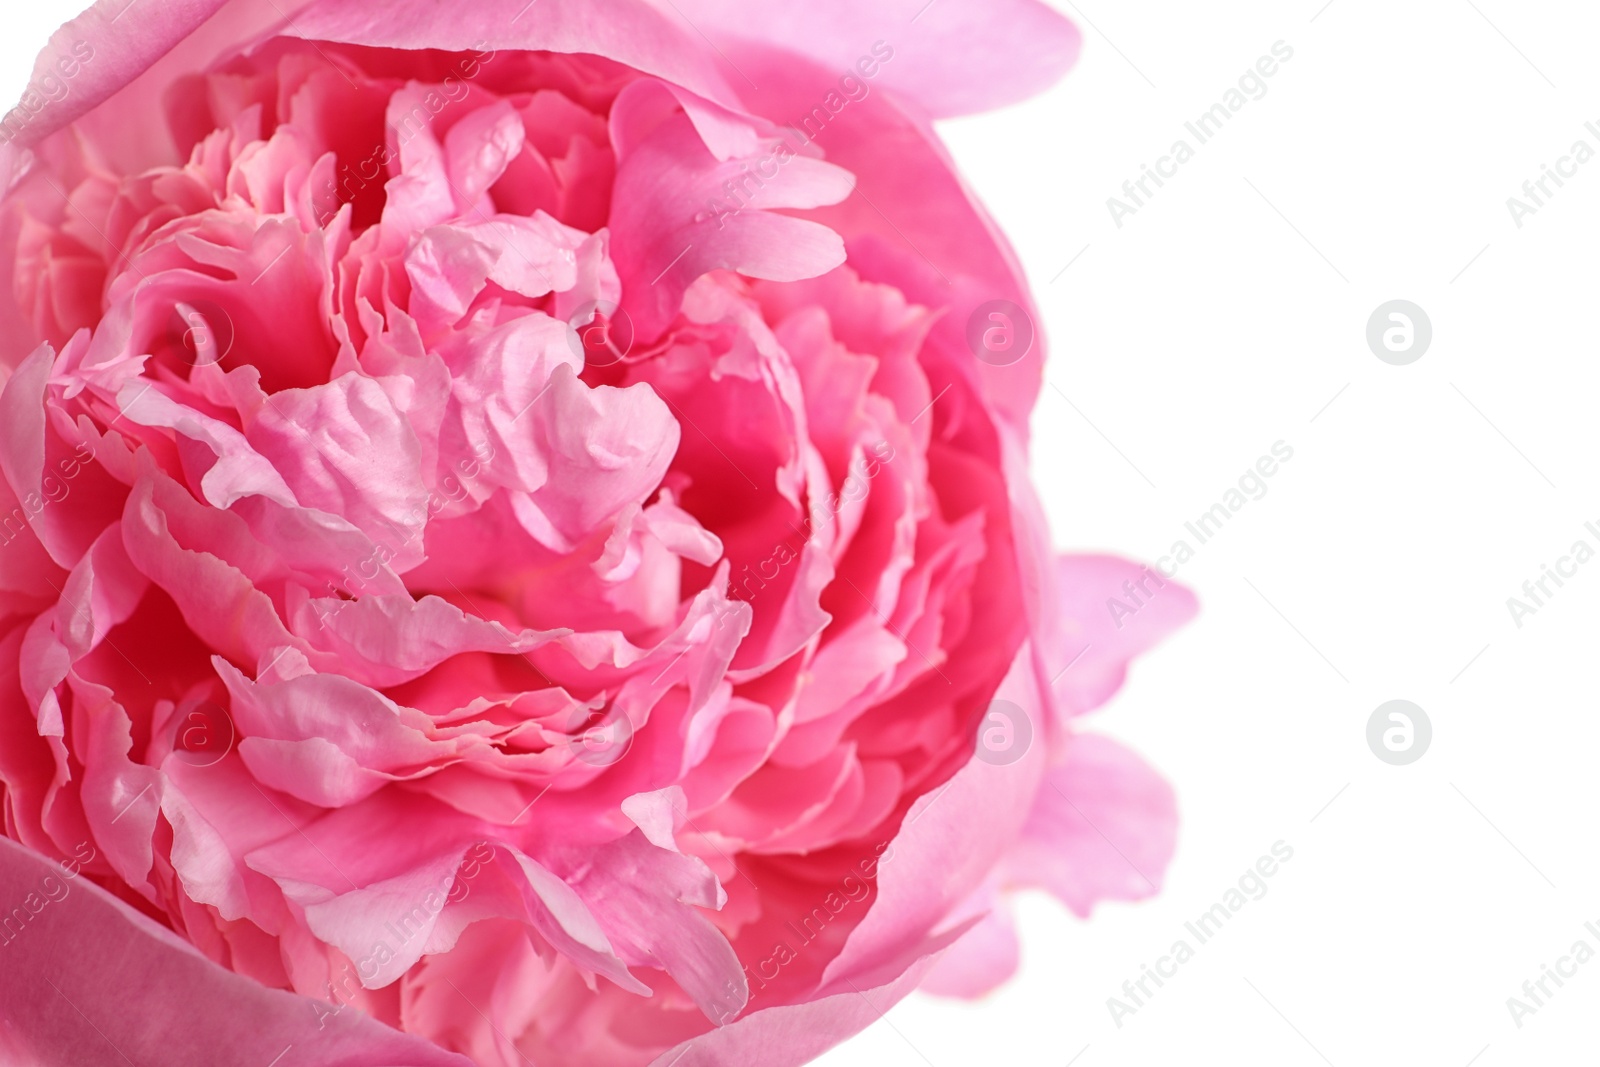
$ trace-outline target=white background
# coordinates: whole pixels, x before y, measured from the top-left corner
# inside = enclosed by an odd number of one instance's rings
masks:
[[[1496,1065],[1592,1063],[1600,958],[1587,964],[1517,1029],[1505,1002],[1581,938],[1600,951],[1600,868],[1593,849],[1596,638],[1600,609],[1600,558],[1588,564],[1518,629],[1505,603],[1581,538],[1600,550],[1596,457],[1595,264],[1600,158],[1587,165],[1518,229],[1505,202],[1581,138],[1600,151],[1600,77],[1592,58],[1600,17],[1589,5],[1476,0],[1218,2],[1093,0],[1087,9],[1059,4],[1085,33],[1081,64],[1057,89],[1021,107],[945,125],[958,159],[1016,244],[1036,288],[1053,354],[1035,423],[1037,471],[1060,548],[1159,557],[1278,440],[1295,456],[1179,573],[1203,602],[1199,620],[1135,667],[1126,690],[1089,723],[1132,744],[1176,784],[1183,826],[1163,894],[1139,905],[1103,905],[1086,924],[1046,897],[1022,897],[1023,968],[1009,985],[976,1005],[915,996],[821,1064],[926,1067],[971,1065]],[[1268,887],[1118,1029],[1105,1002],[1168,948],[1279,839],[1295,849]],[[1410,767],[1380,763],[1364,740],[1368,715],[1393,697],[1417,702],[1433,721],[1432,748]],[[1432,348],[1408,367],[1380,363],[1364,340],[1373,309],[1395,298],[1417,302],[1433,321]],[[17,98],[33,54],[77,0],[34,0],[8,9],[0,97]],[[1199,146],[1185,129],[1281,39],[1295,54],[1211,142]],[[1182,136],[1197,154],[1119,229],[1105,203]]]

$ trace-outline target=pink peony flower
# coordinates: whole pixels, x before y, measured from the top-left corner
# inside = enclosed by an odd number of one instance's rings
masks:
[[[1126,661],[1194,612],[1188,591],[1133,565],[1102,557],[1054,560],[1026,472],[1027,429],[1044,362],[1015,258],[952,170],[928,119],[1008,103],[1050,84],[1074,59],[1076,32],[1033,0],[955,3],[573,0],[137,0],[97,5],[54,37],[22,102],[0,130],[0,807],[11,844],[0,846],[0,1043],[18,1062],[112,1062],[101,1040],[148,1063],[268,1062],[288,1044],[302,1063],[657,1064],[798,1064],[865,1026],[916,985],[967,995],[992,987],[1016,965],[1003,894],[1042,885],[1076,910],[1153,892],[1174,846],[1172,793],[1137,757],[1071,723],[1118,688]],[[1149,597],[1134,620],[1105,611],[1127,580]]]

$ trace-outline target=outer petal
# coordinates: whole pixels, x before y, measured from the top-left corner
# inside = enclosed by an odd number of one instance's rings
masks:
[[[1111,740],[1094,735],[1080,735],[1069,741],[1067,762],[1047,775],[1039,791],[1021,837],[1007,861],[1007,878],[1012,885],[1044,887],[1081,916],[1087,916],[1096,902],[1106,899],[1137,900],[1156,894],[1175,847],[1177,815],[1173,790],[1145,761]]]
[[[764,1009],[674,1047],[653,1060],[650,1067],[671,1067],[680,1060],[695,1067],[746,1067],[757,1063],[764,1067],[799,1067],[877,1021],[887,1010],[915,989],[938,955],[930,951],[894,977],[880,976],[879,981],[857,983],[804,1003]]]
[[[991,911],[977,924],[947,949],[921,986],[923,992],[961,998],[976,998],[991,991],[1010,978],[1017,971],[1020,949],[1017,933],[1009,908],[1002,902],[994,899]]]
[[[367,0],[319,0],[295,17],[290,32],[304,37],[386,47],[464,50],[475,48],[537,50],[601,55],[681,85],[720,103],[733,103],[735,96],[710,57],[710,51],[690,27],[640,0],[539,0],[535,7],[522,0],[477,0],[469,4],[441,4],[433,0],[389,0],[378,6]]]
[[[1015,974],[1020,954],[1017,934],[1001,888],[1045,887],[1081,916],[1087,916],[1096,902],[1107,899],[1137,900],[1157,893],[1175,844],[1177,817],[1172,788],[1149,767],[1118,744],[1096,735],[1079,735],[1068,742],[1066,763],[1045,777],[1021,837],[990,883],[958,912],[985,912],[983,918],[946,951],[921,987],[925,992],[971,999],[988,993]]]
[[[865,56],[875,60],[873,81],[913,101],[936,118],[987,110],[1030,97],[1056,82],[1075,62],[1082,40],[1075,26],[1037,0],[864,0],[821,0],[804,4],[761,4],[740,0],[673,0],[673,6],[710,33],[745,38],[800,52],[840,75],[865,73],[857,65]],[[770,72],[741,66],[742,71],[760,85]]]
[[[8,1063],[40,1064],[137,1062],[180,1067],[260,1067],[292,1048],[295,1063],[321,1067],[468,1067],[471,1061],[383,1026],[356,1011],[337,1011],[310,999],[270,989],[211,963],[187,944],[94,885],[5,838],[0,838],[0,899],[41,903],[14,937],[6,932],[6,966],[0,969],[0,1052]],[[187,1005],[194,1009],[174,1013],[173,1005]]]
[[[816,122],[802,123],[805,134],[829,161],[856,176],[855,192],[839,204],[805,212],[805,216],[847,236],[850,264],[865,280],[897,286],[912,303],[945,311],[930,333],[923,355],[924,364],[943,363],[980,385],[997,417],[1024,436],[1042,377],[1045,345],[1039,337],[1017,363],[1000,367],[976,360],[965,339],[968,320],[985,301],[1008,300],[1024,308],[1038,323],[1019,262],[1003,234],[959,176],[948,151],[924,116],[889,93],[872,93],[845,106],[818,131]],[[839,74],[779,48],[752,44],[733,52],[734,62],[760,64],[769,69],[759,87],[744,94],[755,112],[779,124],[794,123],[838,91]]]
[[[171,146],[93,111],[119,92],[121,106],[159,108],[163,91],[176,76],[205,66],[278,31],[311,39],[407,49],[489,50],[518,49],[601,55],[682,86],[721,104],[737,106],[737,97],[702,38],[680,19],[643,0],[539,0],[534,18],[525,0],[477,0],[470,4],[443,5],[430,0],[389,0],[377,6],[366,0],[162,0],[123,18],[131,2],[99,3],[58,31],[37,60],[36,76],[52,66],[81,40],[94,49],[94,59],[80,68],[68,97],[38,113],[14,144],[0,143],[0,187],[9,185],[24,157],[19,150],[80,119],[92,137],[123,170],[137,170],[158,160],[173,163]]]
[[[58,30],[36,60],[30,85],[47,76],[60,79],[57,63],[65,59],[82,59],[86,52],[92,58],[78,65],[72,80],[72,91],[23,127],[16,140],[24,146],[83,115],[134,79],[224,5],[227,0],[164,0],[123,21],[128,4],[96,4]]]
[[[1044,656],[1056,683],[1051,689],[1067,713],[1080,714],[1102,705],[1123,683],[1129,662],[1193,618],[1199,609],[1197,599],[1189,589],[1157,573],[1154,569],[1116,557],[1100,555],[1064,555],[1057,562],[1061,611],[1055,623],[1061,632],[1047,636]],[[1123,588],[1126,581],[1135,587],[1132,596]]]
[[[899,963],[904,964],[926,949],[929,937],[966,898],[980,887],[1022,827],[1023,813],[1043,774],[1046,745],[1034,743],[1018,762],[999,767],[973,757],[944,785],[916,800],[878,869],[877,897],[867,917],[852,931],[843,951],[830,963],[823,983],[837,983]],[[1027,708],[1039,708],[1031,646],[1025,645],[997,695]]]

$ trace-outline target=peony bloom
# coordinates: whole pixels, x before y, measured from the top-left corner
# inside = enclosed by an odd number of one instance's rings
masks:
[[[1127,660],[1193,613],[1188,592],[1139,567],[1102,557],[1054,560],[1027,475],[1027,426],[1044,365],[1015,258],[953,172],[929,119],[1014,101],[1052,82],[1075,56],[1076,32],[1033,0],[779,4],[706,0],[124,0],[100,4],[58,32],[0,133],[0,810],[0,1014],[0,1046],[19,1062],[111,1062],[102,1040],[141,1063],[268,1063],[287,1044],[301,1063],[798,1064],[856,1031],[919,983],[955,994],[987,990],[1015,966],[1004,892],[1042,885],[1075,909],[1152,893],[1174,845],[1171,791],[1134,756],[1071,723],[1117,689]],[[1146,594],[1131,621],[1105,610],[1129,581]]]

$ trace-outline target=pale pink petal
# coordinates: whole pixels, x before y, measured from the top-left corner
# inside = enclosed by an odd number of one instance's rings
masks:
[[[389,781],[455,757],[456,747],[427,737],[428,718],[420,713],[400,707],[372,689],[341,676],[309,673],[268,684],[254,683],[220,657],[213,664],[231,694],[232,719],[244,736],[237,747],[246,765],[262,784],[315,804],[334,808],[364,799]],[[280,653],[279,663],[294,652]]]
[[[362,0],[317,0],[295,16],[290,32],[298,36],[394,48],[536,50],[600,55],[663,78],[713,100],[731,104],[737,97],[693,30],[668,13],[640,0],[615,0],[600,7],[587,0],[541,0],[534,17],[524,16],[526,0],[486,0],[445,10],[430,0],[391,0],[378,10]]]
[[[1056,678],[1051,690],[1071,714],[1093,710],[1110,698],[1123,683],[1129,662],[1161,641],[1195,616],[1199,602],[1190,590],[1151,567],[1111,556],[1063,555],[1057,564],[1060,609],[1059,634],[1049,635],[1043,648],[1051,675]]]
[[[669,1067],[679,1060],[692,1061],[699,1067],[744,1067],[753,1063],[768,1067],[800,1067],[830,1048],[880,1020],[887,1011],[915,989],[936,960],[938,946],[909,961],[898,973],[876,975],[876,981],[855,981],[803,1002],[764,1008],[700,1036],[678,1044],[651,1061],[651,1067]]]
[[[520,655],[564,635],[566,631],[513,631],[499,623],[472,617],[443,599],[432,595],[415,601],[410,595],[366,596],[352,601],[338,598],[306,599],[292,615],[294,629],[312,645],[338,656],[345,674],[375,688],[393,686],[423,675],[452,657],[473,651]]]
[[[1171,786],[1141,759],[1114,741],[1091,734],[1078,734],[1068,742],[1066,764],[1052,770],[1040,787],[1020,840],[1006,862],[1007,879],[1015,885],[1044,887],[1083,917],[1101,900],[1139,900],[1157,893],[1175,847],[1177,823],[1176,801]]]
[[[489,281],[507,290],[530,298],[572,289],[579,281],[578,251],[589,241],[586,235],[567,228],[542,213],[533,218],[493,216],[433,226],[423,231],[406,256],[406,271],[421,302],[414,307],[420,321],[453,324],[465,314]]]
[[[664,968],[690,994],[707,1018],[719,1023],[741,1011],[748,996],[747,982],[739,961],[725,937],[696,907],[719,907],[724,899],[716,879],[701,861],[651,843],[641,830],[596,852],[595,862],[574,887],[597,916],[625,961]]]
[[[727,211],[725,183],[739,180],[753,159],[717,161],[686,114],[663,119],[645,136],[629,130],[627,139],[637,142],[620,157],[612,221],[613,253],[624,288],[624,304],[642,337],[654,338],[678,310],[689,284],[710,270],[729,269],[751,277],[788,281],[820,275],[844,261],[844,246],[837,233],[818,223],[765,210],[774,207],[812,207],[844,200],[852,187],[849,175],[832,164],[797,156],[778,168],[742,211]],[[631,91],[619,100],[612,119],[614,129],[626,130],[640,121],[629,110],[650,107],[648,94]]]
[[[975,925],[946,949],[921,986],[923,991],[939,995],[969,999],[980,997],[992,991],[1014,975],[1019,964],[1020,948],[1016,929],[1009,907],[996,898],[989,912]]]
[[[680,435],[679,423],[651,386],[640,384],[621,389],[608,386],[590,387],[576,378],[568,367],[559,366],[552,375],[548,392],[534,403],[528,417],[536,446],[547,458],[549,478],[520,504],[517,514],[527,528],[547,547],[565,551],[628,504],[640,505],[655,491],[677,448]]]
[[[384,549],[384,562],[403,572],[422,559],[421,533],[428,514],[428,492],[421,479],[419,441],[409,422],[379,382],[357,374],[346,374],[325,385],[276,393],[265,405],[245,435],[256,453],[268,459],[284,479],[299,505],[343,517]],[[350,560],[352,568],[365,561]]]
[[[37,1064],[155,1062],[172,1067],[215,1067],[220,1064],[267,1062],[293,1048],[297,1063],[313,1067],[467,1067],[470,1061],[416,1038],[400,1034],[361,1014],[268,988],[211,963],[181,939],[87,881],[8,840],[0,839],[0,899],[22,902],[29,919],[15,938],[6,932],[6,966],[0,969],[0,1022],[7,1042]],[[204,1005],[204,1010],[174,1012],[174,1005]]]
[[[464,211],[476,208],[484,194],[501,178],[510,162],[524,148],[525,132],[521,117],[509,101],[502,100],[472,112],[454,124],[446,135],[444,145],[453,189]]]
[[[758,85],[789,60],[789,53],[800,52],[834,75],[834,100],[817,99],[836,114],[860,95],[882,89],[904,96],[937,118],[993,109],[1035,95],[1058,80],[1076,60],[1082,41],[1076,27],[1038,0],[985,0],[981,3],[926,3],[922,0],[827,0],[803,6],[754,4],[737,0],[673,0],[687,17],[723,35],[761,43],[770,51],[734,52],[735,60]],[[782,59],[770,49],[783,49]]]
[[[122,9],[107,5],[95,5],[58,29],[36,60],[30,85],[48,75],[59,79],[64,72],[60,65],[65,60],[73,60],[72,92],[24,127],[18,139],[24,144],[32,143],[86,113],[134,79],[225,5],[228,0],[172,0],[131,23],[121,22]]]

